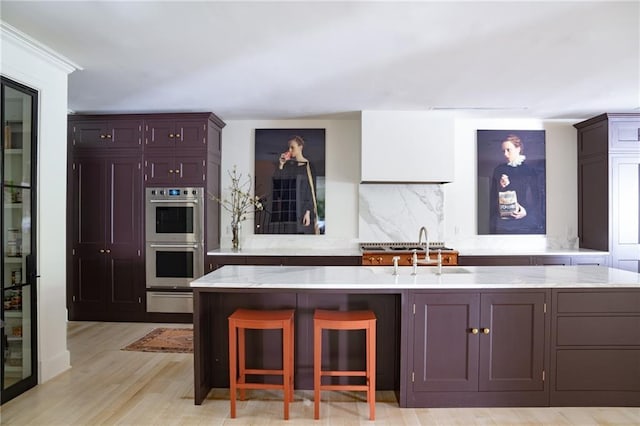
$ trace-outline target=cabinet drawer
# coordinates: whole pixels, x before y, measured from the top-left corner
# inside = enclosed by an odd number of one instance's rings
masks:
[[[559,350],[557,354],[556,391],[593,391],[597,390],[608,391],[640,391],[640,350],[627,350],[623,349],[613,350],[590,350],[581,349],[577,350]]]
[[[640,345],[640,316],[597,317],[599,316],[583,317],[575,317],[560,317],[557,321],[557,345],[589,345],[593,346],[606,345]]]
[[[610,290],[605,292],[566,292],[558,291],[556,304],[558,313],[640,313],[640,292],[625,291],[615,292]]]

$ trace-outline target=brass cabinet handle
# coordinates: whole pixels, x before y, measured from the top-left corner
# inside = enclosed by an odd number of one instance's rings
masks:
[[[175,134],[175,138],[181,138],[181,134]]]
[[[374,257],[370,257],[368,258],[369,262],[373,264],[374,260]]]
[[[111,251],[112,250],[108,249],[107,248],[106,253],[110,253]]]
[[[106,251],[104,249],[100,249],[100,253],[104,253]]]
[[[107,139],[111,139],[112,137],[112,135],[111,134],[107,134],[106,137]]]
[[[103,134],[101,134],[100,137],[102,139],[104,139],[106,136]]]
[[[479,329],[477,328],[472,328],[471,331],[472,334],[477,335],[479,331]]]
[[[178,174],[180,173],[180,170],[179,169],[175,169],[175,173]]]
[[[378,264],[381,264],[383,259],[382,257],[379,257],[375,260],[377,260]]]
[[[174,134],[172,133],[171,133],[167,136],[170,138],[174,138]]]
[[[168,173],[169,172],[170,173],[174,173],[174,170],[173,169],[169,169]]]
[[[490,329],[488,328],[483,328],[482,332],[486,335],[490,333]]]

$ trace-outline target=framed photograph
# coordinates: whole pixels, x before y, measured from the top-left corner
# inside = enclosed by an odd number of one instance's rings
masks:
[[[255,195],[260,197],[264,210],[255,213],[255,234],[300,234],[317,235],[326,233],[325,212],[325,129],[255,129]]]
[[[545,157],[545,130],[477,130],[477,137],[477,208],[478,234],[546,234],[546,180]]]

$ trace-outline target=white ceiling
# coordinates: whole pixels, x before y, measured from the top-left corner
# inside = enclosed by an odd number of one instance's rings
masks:
[[[69,76],[69,109],[79,112],[213,111],[224,119],[274,119],[336,115],[363,110],[422,110],[452,108],[468,114],[554,118],[584,118],[604,112],[640,111],[640,1],[560,2],[539,1],[457,2],[448,1],[388,2],[265,2],[71,1],[1,1],[0,18],[84,68]]]

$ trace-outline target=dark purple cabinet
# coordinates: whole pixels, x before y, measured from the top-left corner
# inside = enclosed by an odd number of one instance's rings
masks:
[[[581,255],[519,255],[515,256],[511,255],[504,256],[496,255],[488,256],[484,255],[476,256],[471,256],[467,255],[459,256],[459,265],[470,266],[517,266],[534,265],[538,266],[551,265],[592,265],[607,266],[607,255]]]
[[[70,320],[91,319],[115,319],[114,314],[123,312],[144,313],[144,281],[142,233],[142,175],[140,158],[130,157],[124,152],[119,155],[87,155],[74,158],[72,166],[72,239]]]
[[[415,308],[414,349],[413,388],[414,392],[433,391],[478,391],[478,369],[479,335],[472,333],[472,328],[477,328],[479,323],[479,293],[429,293],[415,295],[414,303]]]
[[[71,146],[75,148],[141,148],[142,142],[142,121],[138,119],[93,119],[85,120],[72,116],[69,121],[69,136]]]
[[[145,120],[145,148],[166,148],[189,149],[194,148],[204,150],[207,145],[207,131],[208,127],[206,119],[192,119],[152,118]]]
[[[467,292],[434,292],[413,292],[412,355],[409,362],[411,379],[408,401],[409,406],[508,405],[544,405],[548,400],[548,394],[545,384],[545,341],[548,328],[545,314],[547,291]]]
[[[637,227],[640,222],[640,203],[637,195],[640,182],[640,113],[607,113],[576,124],[578,135],[578,232],[580,247],[608,251],[610,252],[609,266],[640,273],[640,234]]]
[[[211,255],[207,257],[205,264],[208,273],[226,265],[276,265],[299,266],[360,266],[361,256],[266,256],[244,255]]]
[[[206,178],[206,167],[205,152],[190,154],[172,154],[166,153],[156,154],[152,153],[145,156],[145,182],[148,186],[163,185],[198,186],[204,186]]]
[[[509,255],[505,256],[487,255],[477,255],[475,256],[463,255],[458,256],[458,264],[462,266],[522,266],[531,265],[531,256],[525,255]]]
[[[488,293],[481,295],[480,324],[479,388],[480,391],[544,391],[545,333],[545,308],[546,292],[538,292]]]
[[[68,198],[67,237],[69,253],[67,264],[67,303],[71,319],[80,320],[157,321],[187,321],[191,318],[145,312],[144,237],[144,186],[190,186],[206,188],[207,193],[220,194],[220,172],[221,130],[225,123],[211,113],[197,113],[70,115],[68,119],[68,180],[70,192]],[[219,247],[219,205],[208,198],[205,207],[205,249],[210,250]]]
[[[553,316],[551,336],[551,388],[550,395],[551,405],[590,406],[640,406],[640,289],[559,289],[553,291]]]
[[[149,186],[177,185],[182,186],[206,186],[208,191],[220,192],[214,187],[219,186],[220,176],[220,130],[225,124],[212,114],[208,113],[194,113],[192,114],[163,114],[156,116],[147,117],[144,122],[144,168],[145,172],[144,185]],[[215,175],[211,177],[212,182],[207,182],[207,173],[210,169]],[[207,210],[212,205],[207,202]]]

